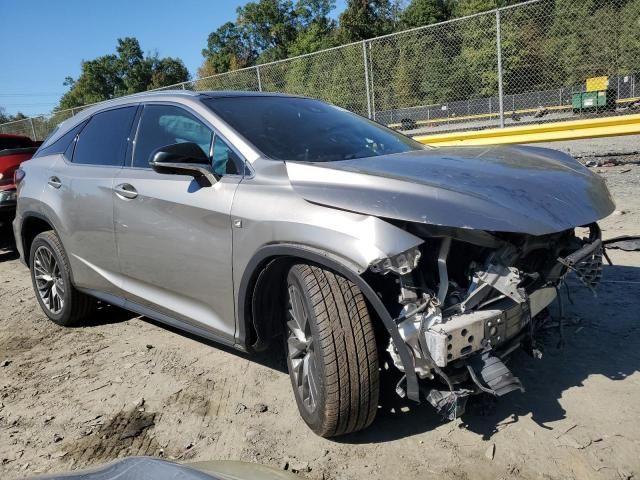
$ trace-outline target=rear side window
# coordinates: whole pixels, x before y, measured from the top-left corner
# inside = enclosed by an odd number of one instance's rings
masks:
[[[105,111],[94,115],[82,131],[77,141],[73,157],[73,162],[82,164],[112,166],[123,166],[128,137],[136,111],[137,107],[132,106]]]
[[[133,162],[133,167],[144,168],[149,168],[150,157],[154,151],[164,146],[180,143],[189,142],[195,143],[202,149],[206,156],[210,156],[211,143],[213,138],[213,131],[194,116],[182,108],[169,105],[145,105],[137,134]]]
[[[88,122],[84,121],[59,138],[51,144],[38,150],[34,156],[34,158],[44,156],[56,154],[61,154],[67,152],[65,156],[71,161],[72,144],[78,134],[86,124]]]

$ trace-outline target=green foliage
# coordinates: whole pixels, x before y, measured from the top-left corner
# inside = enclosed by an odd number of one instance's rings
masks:
[[[462,17],[494,9],[503,6],[504,2],[501,0],[453,0],[451,9],[453,17]]]
[[[563,79],[567,85],[582,85],[587,77],[614,74],[616,69],[614,61],[617,55],[616,40],[619,29],[619,13],[620,1],[612,1],[598,9],[599,2],[592,0],[583,0],[579,2],[568,0],[556,0],[552,24],[546,54],[556,59],[556,69],[550,73],[556,82]]]
[[[70,86],[70,90],[62,97],[57,110],[67,109],[101,101],[119,96],[170,85],[189,80],[189,73],[180,59],[168,58],[159,58],[156,54],[152,56],[145,56],[140,47],[138,40],[131,37],[117,40],[116,54],[108,54],[95,59],[82,62],[82,70],[78,79],[66,78],[64,84]]]
[[[386,34],[392,32],[398,24],[397,17],[399,12],[398,3],[387,0],[348,0],[347,7],[340,16],[340,24],[339,31],[341,40],[345,42],[350,42],[367,39]]]
[[[235,22],[228,22],[209,35],[206,48],[202,52],[204,61],[198,73],[200,77],[212,75],[302,54],[309,53],[338,45],[335,22],[328,17],[335,4],[335,0],[299,0],[294,4],[289,0],[258,0],[237,8],[237,18]]]
[[[640,69],[640,6],[640,0],[631,0],[621,8],[618,17],[618,26],[619,30],[618,43],[618,72],[624,74],[636,72]]]
[[[298,24],[296,37],[289,47],[289,56],[295,56],[314,52],[339,45],[339,41],[336,30],[336,22],[330,19],[329,15],[331,11],[335,6],[335,0],[299,0],[296,5],[295,10],[298,20]]]
[[[215,31],[209,34],[207,41],[207,48],[201,51],[205,61],[198,76],[202,77],[237,69],[251,65],[255,62],[257,55],[249,40],[245,31],[233,22],[227,22],[220,27]]]
[[[237,9],[238,19],[237,23],[258,55],[257,62],[261,63],[286,58],[289,46],[296,38],[296,15],[291,0],[260,0],[256,2],[250,2]]]
[[[21,120],[28,118],[26,115],[21,112],[17,112],[17,113],[13,115],[9,114],[6,113],[6,109],[5,108],[0,106],[0,124],[14,121]]]
[[[400,15],[400,28],[410,28],[433,24],[447,20],[449,17],[448,7],[444,0],[412,0]]]
[[[403,107],[435,104],[497,96],[498,86],[496,31],[496,17],[493,13],[460,20],[456,18],[515,4],[523,0],[349,0],[337,23],[330,15],[336,0],[253,0],[238,9],[235,21],[225,23],[210,34],[202,53],[204,61],[198,72],[201,78],[190,89],[258,89],[256,70],[243,68],[259,65],[262,89],[272,91],[282,91],[318,97],[364,114],[367,110],[363,47],[359,44],[264,66],[272,61],[316,52],[348,42],[366,39],[409,28],[429,26],[409,33],[367,42],[371,99],[377,111]],[[504,91],[507,95],[568,87],[583,88],[586,78],[602,75],[625,75],[640,72],[640,0],[544,0],[500,12]],[[71,88],[60,102],[59,108],[67,108],[186,80],[189,74],[180,60],[144,55],[136,39],[126,38],[119,41],[115,53],[84,62],[78,79],[67,78],[64,83]]]

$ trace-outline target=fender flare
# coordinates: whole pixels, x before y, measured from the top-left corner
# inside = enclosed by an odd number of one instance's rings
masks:
[[[407,398],[420,403],[418,382],[412,357],[407,346],[401,337],[397,326],[386,308],[376,293],[357,271],[354,271],[349,262],[329,253],[294,244],[278,244],[264,246],[256,252],[247,264],[239,286],[237,307],[238,317],[238,328],[237,341],[246,345],[246,336],[250,322],[250,316],[246,315],[248,307],[250,310],[253,287],[262,268],[268,261],[278,257],[287,257],[298,258],[309,261],[328,268],[345,277],[357,285],[386,328],[396,347],[406,375],[407,391]]]
[[[35,218],[44,222],[48,224],[57,235],[57,228],[54,222],[44,214],[36,211],[29,210],[22,213],[20,217],[20,222],[18,226],[17,232],[19,235],[19,239],[23,252],[23,256],[22,260],[28,267],[28,263],[25,258],[31,253],[25,251],[25,236],[25,221],[31,218]],[[15,241],[18,241],[17,237]]]

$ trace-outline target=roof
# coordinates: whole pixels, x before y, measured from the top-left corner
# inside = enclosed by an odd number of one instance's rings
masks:
[[[299,97],[296,95],[278,92],[270,92],[248,91],[204,91],[200,93],[204,96],[215,98],[216,97],[268,97],[272,96],[285,97]]]
[[[56,140],[70,129],[95,113],[103,109],[122,106],[137,101],[142,101],[147,98],[152,99],[156,99],[159,97],[166,97],[169,99],[177,97],[182,97],[186,99],[209,98],[256,97],[274,97],[303,98],[295,95],[276,92],[240,91],[223,90],[219,91],[195,91],[179,89],[166,89],[168,90],[152,91],[143,92],[111,99],[91,105],[68,119],[60,123],[58,130],[51,134],[46,143],[49,144]]]

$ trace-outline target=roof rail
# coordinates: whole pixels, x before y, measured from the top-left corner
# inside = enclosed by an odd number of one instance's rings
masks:
[[[126,98],[131,98],[148,96],[159,95],[174,95],[197,96],[203,92],[198,91],[194,91],[182,89],[168,89],[166,90],[154,90],[136,93],[122,97],[118,97],[110,100],[114,100]]]

